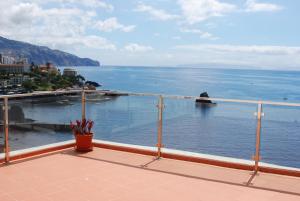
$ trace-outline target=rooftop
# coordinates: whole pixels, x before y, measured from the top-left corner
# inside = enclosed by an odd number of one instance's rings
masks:
[[[168,141],[163,132],[163,118],[164,98],[171,98],[192,99],[192,104],[199,97],[151,95],[158,98],[157,114],[155,110],[155,119],[157,116],[157,133],[156,140],[148,145],[143,145],[139,141],[134,143],[129,140],[125,140],[126,144],[118,140],[114,142],[97,138],[93,139],[94,151],[86,153],[74,152],[75,140],[62,141],[59,137],[55,144],[46,144],[47,140],[41,140],[42,146],[34,145],[24,150],[16,148],[10,139],[10,133],[15,133],[8,128],[15,122],[9,120],[9,106],[13,103],[12,99],[18,99],[24,97],[38,96],[54,94],[76,94],[81,98],[79,107],[75,107],[77,112],[81,107],[81,115],[84,119],[86,115],[86,91],[60,91],[0,96],[3,101],[3,119],[2,124],[4,148],[0,156],[0,201],[33,201],[37,200],[54,201],[77,201],[109,200],[114,201],[175,200],[206,200],[210,201],[235,200],[270,200],[275,201],[300,200],[300,167],[294,164],[289,167],[278,165],[282,163],[269,163],[261,159],[261,135],[262,105],[300,107],[300,103],[285,103],[265,101],[257,101],[210,98],[209,100],[238,103],[257,104],[256,120],[255,141],[253,136],[255,152],[252,159],[211,155],[199,152],[192,152],[162,144]],[[284,154],[284,149],[274,148],[271,153],[279,153],[283,162],[289,154],[297,153],[296,144],[291,144],[287,147],[292,151]],[[295,155],[289,159],[298,163],[299,155]],[[290,140],[298,139],[299,132],[295,132],[296,139],[289,136]],[[145,96],[150,94],[143,94],[132,93],[130,95]],[[145,126],[140,126],[138,132],[143,132]],[[47,129],[43,129],[38,131],[45,134]],[[186,139],[188,132],[181,132]],[[96,132],[101,131],[103,127],[99,127]],[[26,142],[25,136],[19,137]],[[53,131],[53,127],[46,127],[51,131]],[[101,93],[109,93],[106,91],[97,91]],[[65,125],[57,124],[58,120],[52,125]],[[278,142],[282,138],[274,138]],[[132,134],[131,139],[137,136]],[[115,95],[121,95],[118,91]],[[44,123],[49,121],[40,121]],[[51,132],[51,135],[57,132]]]
[[[300,178],[259,172],[253,176],[253,171],[240,170],[184,161],[162,158],[158,159],[152,156],[94,147],[94,151],[86,153],[76,153],[72,147],[63,150],[29,158],[18,160],[7,165],[3,164],[0,167],[0,193],[1,201],[34,201],[38,200],[49,201],[56,201],[60,200],[69,201],[97,201],[101,200],[122,201],[170,200],[175,201],[190,200],[207,200],[211,201],[234,200],[270,200],[275,201],[300,200]]]

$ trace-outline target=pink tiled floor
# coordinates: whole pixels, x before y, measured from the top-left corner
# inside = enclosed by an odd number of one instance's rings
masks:
[[[82,154],[77,154],[73,150],[69,150],[45,156],[6,165],[0,166],[0,201],[101,201],[127,201],[159,201],[163,200],[178,201],[188,200],[203,201],[221,201],[226,200],[230,201],[259,200],[265,200],[278,201],[291,200],[300,201],[300,178],[296,178],[284,176],[260,173],[249,183],[252,172],[224,168],[207,165],[167,159],[154,160],[154,157],[96,148],[93,152]]]

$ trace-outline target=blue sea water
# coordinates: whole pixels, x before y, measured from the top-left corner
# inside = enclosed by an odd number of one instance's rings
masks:
[[[125,91],[198,96],[202,91],[207,91],[211,97],[258,100],[267,100],[285,102],[300,102],[300,72],[251,70],[181,68],[117,67],[83,67],[77,68],[78,72],[89,80],[96,81],[102,84],[102,89]],[[255,113],[258,105],[218,102],[214,107],[201,107],[192,100],[186,100],[164,99],[163,126],[163,143],[166,148],[245,159],[251,160],[255,150],[256,118]],[[87,116],[95,121],[94,133],[96,139],[155,147],[157,138],[157,97],[147,97],[123,96],[106,101],[88,101],[86,110]],[[263,162],[300,168],[300,108],[287,107],[263,106],[264,115],[262,120],[261,157]],[[80,117],[81,113],[81,102],[75,102],[69,105],[53,104],[30,104],[26,106],[20,102],[26,117],[40,122],[65,123]],[[65,140],[73,138],[71,134],[45,130],[42,136],[39,132],[31,132],[19,134],[15,133],[11,140],[15,149]]]
[[[197,95],[201,92],[206,91],[213,97],[244,99],[282,101],[285,97],[290,101],[296,101],[300,102],[300,71],[282,71],[260,70],[217,69],[191,68],[173,68],[163,67],[159,68],[141,67],[78,67],[78,71],[87,78],[102,83],[104,88],[127,91],[186,95]]]

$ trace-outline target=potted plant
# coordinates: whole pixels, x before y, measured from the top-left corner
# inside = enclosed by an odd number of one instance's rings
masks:
[[[77,119],[75,123],[71,122],[70,121],[70,126],[74,134],[76,142],[76,151],[83,152],[93,151],[93,146],[92,142],[93,134],[91,131],[92,128],[94,124],[94,122],[90,120],[83,119],[82,121],[78,120]]]

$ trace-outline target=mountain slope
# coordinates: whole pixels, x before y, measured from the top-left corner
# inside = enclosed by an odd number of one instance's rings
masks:
[[[36,64],[45,64],[46,62],[50,62],[56,65],[61,66],[98,66],[101,64],[97,61],[87,58],[80,58],[74,55],[61,51],[57,50],[53,50],[47,47],[43,46],[38,46],[23,42],[12,40],[7,39],[0,36],[0,54],[15,56],[20,56],[28,58],[29,62],[33,62]]]

